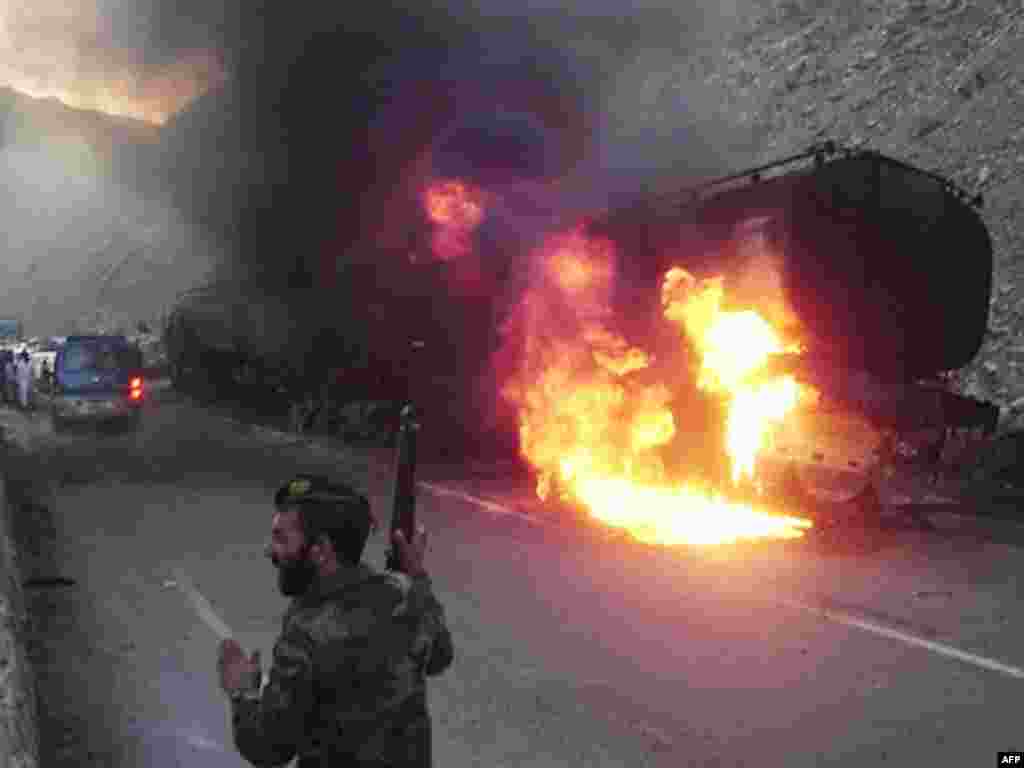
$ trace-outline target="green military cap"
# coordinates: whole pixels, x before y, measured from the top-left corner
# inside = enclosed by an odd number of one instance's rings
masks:
[[[368,522],[371,531],[378,528],[378,522],[366,497],[346,484],[332,482],[323,476],[304,474],[298,474],[278,489],[274,497],[274,505],[279,508],[288,506],[309,504],[315,507],[332,507],[340,513],[339,517],[331,516],[323,520],[331,520],[326,525],[334,525],[338,520],[347,519],[360,526]]]
[[[326,477],[314,475],[299,474],[276,491],[274,502],[276,506],[307,503],[360,504],[366,503],[365,498],[353,489],[346,485],[329,481]]]

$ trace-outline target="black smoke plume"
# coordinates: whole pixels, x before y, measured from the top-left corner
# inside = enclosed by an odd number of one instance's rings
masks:
[[[371,345],[416,334],[432,334],[431,358],[448,374],[470,380],[495,344],[502,311],[514,300],[516,277],[526,270],[525,252],[544,229],[563,224],[567,215],[628,198],[660,174],[679,184],[727,165],[721,130],[702,130],[700,96],[664,86],[679,73],[665,72],[652,91],[645,67],[666,65],[731,28],[731,20],[662,3],[593,5],[584,15],[567,5],[535,3],[508,12],[501,3],[464,1],[443,4],[376,2],[352,11],[346,5],[255,2],[216,6],[216,26],[230,81],[174,118],[164,131],[168,180],[180,203],[224,245],[223,276],[248,290],[274,294],[294,306],[295,345],[302,346],[324,329],[363,334]],[[426,179],[455,176],[501,193],[477,237],[487,271],[486,290],[469,297],[452,297],[445,282],[408,268],[410,254],[429,246],[418,196]],[[202,17],[209,4],[174,3],[173,17]]]

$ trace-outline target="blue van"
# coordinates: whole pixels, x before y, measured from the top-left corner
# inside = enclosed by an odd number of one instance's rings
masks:
[[[53,375],[54,386],[51,409],[55,429],[59,430],[74,422],[118,422],[131,428],[137,428],[140,422],[143,402],[143,357],[140,349],[122,336],[69,336],[58,351],[55,359]]]

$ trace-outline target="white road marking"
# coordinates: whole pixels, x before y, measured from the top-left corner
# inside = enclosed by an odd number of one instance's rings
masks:
[[[196,589],[184,571],[180,568],[174,568],[174,578],[178,587],[192,604],[197,615],[204,624],[222,641],[232,637],[233,633],[231,629],[216,612],[205,597]]]
[[[499,504],[459,490],[424,481],[418,481],[417,486],[436,495],[454,498],[474,505],[500,516],[509,516],[521,519],[533,525],[543,525],[543,522],[534,517],[522,512],[514,510]]]
[[[1024,679],[1024,669],[960,649],[954,646],[920,637],[891,627],[843,612],[811,605],[793,600],[777,598],[773,602],[817,615],[825,619],[924,649],[944,657],[955,659],[974,666],[1018,679]]]
[[[993,659],[966,651],[951,645],[923,638],[901,630],[843,612],[784,598],[773,598],[771,602],[801,611],[811,613],[831,621],[920,648],[944,657],[958,660],[971,665],[1017,679],[1024,679],[1024,669]],[[479,497],[458,490],[427,482],[421,481],[417,484],[422,488],[437,495],[452,497],[477,506],[498,515],[519,517],[536,525],[544,525],[543,521]]]

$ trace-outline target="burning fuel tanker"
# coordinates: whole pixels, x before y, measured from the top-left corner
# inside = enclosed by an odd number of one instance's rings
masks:
[[[553,235],[534,254],[536,277],[503,331],[516,348],[502,395],[516,408],[520,452],[537,474],[536,492],[543,500],[557,495],[605,523],[624,528],[643,540],[661,543],[720,544],[744,539],[801,537],[813,521],[762,494],[771,462],[844,472],[869,481],[882,458],[885,435],[926,426],[992,426],[992,406],[919,384],[921,378],[966,364],[978,351],[986,328],[992,269],[991,242],[971,199],[944,180],[872,152],[854,152],[823,146],[789,160],[591,219],[572,230]]]
[[[964,365],[977,353],[986,328],[992,276],[992,247],[974,201],[947,181],[876,153],[823,148],[671,196],[590,217],[542,238],[530,248],[522,294],[512,307],[496,308],[494,290],[503,280],[481,234],[500,202],[502,173],[470,177],[456,165],[433,162],[432,172],[414,176],[419,246],[405,250],[405,259],[380,258],[380,248],[365,249],[375,260],[336,271],[333,294],[311,290],[305,301],[284,301],[279,321],[257,321],[252,291],[231,283],[179,308],[174,326],[179,358],[192,370],[228,369],[247,345],[249,359],[271,359],[286,353],[308,361],[313,349],[295,347],[318,317],[352,316],[335,327],[372,328],[382,370],[405,370],[394,397],[429,400],[437,422],[427,432],[451,443],[458,423],[481,431],[487,396],[507,406],[519,453],[532,470],[540,499],[559,498],[648,542],[705,545],[764,538],[800,538],[814,523],[806,510],[763,494],[774,465],[832,470],[869,482],[884,457],[887,436],[925,426],[992,426],[993,407],[920,382],[923,378]],[[347,359],[341,344],[328,342],[321,357]],[[233,327],[221,320],[226,305],[235,306]],[[206,349],[207,357],[190,364],[189,349]],[[412,338],[428,353],[408,358]],[[215,347],[225,362],[211,366]],[[432,152],[445,157],[443,141]]]
[[[978,428],[987,436],[996,430],[998,407],[946,390],[937,374],[962,368],[978,354],[987,328],[993,269],[992,243],[978,210],[982,202],[943,178],[873,151],[842,149],[829,142],[794,157],[592,219],[587,235],[608,240],[618,254],[618,315],[649,323],[637,332],[650,339],[663,324],[657,304],[666,272],[679,265],[699,275],[716,276],[724,282],[724,304],[756,310],[785,341],[771,351],[758,375],[767,380],[788,373],[816,393],[815,407],[796,408],[775,428],[760,457],[805,463],[843,473],[870,476],[891,446],[910,433]],[[635,311],[646,300],[650,311]]]

